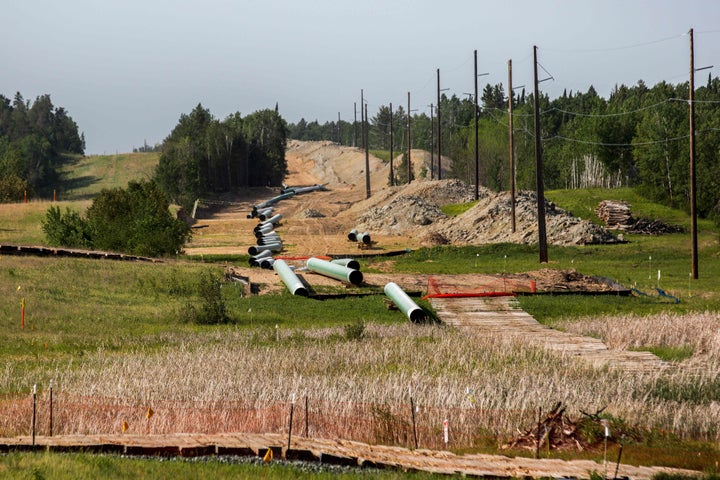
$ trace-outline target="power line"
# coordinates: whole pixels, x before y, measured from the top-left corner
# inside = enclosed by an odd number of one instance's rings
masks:
[[[544,48],[542,49],[549,52],[568,53],[598,53],[633,49],[665,42],[678,39],[687,35],[687,31],[682,34],[639,43],[615,47],[592,49],[560,49]]]

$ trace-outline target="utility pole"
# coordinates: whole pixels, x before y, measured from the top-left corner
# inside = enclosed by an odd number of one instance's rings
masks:
[[[410,184],[411,180],[411,169],[412,171],[411,162],[411,116],[410,99],[410,91],[407,94],[407,99],[408,103],[407,108],[408,108],[407,115],[407,137],[408,141],[407,150],[407,184]]]
[[[430,106],[431,118],[431,142],[430,155],[431,153],[430,166],[431,180],[435,179],[434,178],[434,116],[433,105],[431,102]]]
[[[441,180],[442,179],[441,156],[441,112],[440,104],[441,106],[440,87],[440,70],[438,67],[437,72],[437,120],[438,124],[437,131],[438,132],[437,137],[438,166],[438,179]]]
[[[353,146],[353,147],[357,147],[357,106],[355,101],[354,104],[354,120],[353,125],[354,129]]]
[[[513,110],[513,100],[512,71],[512,60],[508,59],[508,110],[509,120],[508,124],[509,130],[509,147],[510,169],[511,213],[511,223],[512,233],[516,232],[515,189],[515,175],[514,152]]]
[[[475,200],[479,200],[479,157],[478,124],[478,84],[477,61],[477,50],[474,50],[474,122],[475,126],[474,131],[475,149],[474,153],[475,157],[475,189],[474,196]]]
[[[390,155],[390,185],[394,187],[394,182],[393,159],[393,110],[392,103],[389,104],[390,114],[390,149],[389,147]]]
[[[361,91],[361,127],[362,125],[361,132],[361,144],[362,142],[361,148],[365,149],[365,114],[366,110],[364,107],[365,103],[364,102],[364,93],[362,88]]]
[[[545,216],[545,204],[543,178],[542,157],[541,131],[539,113],[539,89],[537,53],[537,46],[533,46],[534,62],[534,114],[535,146],[536,168],[537,204],[538,228],[539,259],[540,263],[548,263],[548,257]]]
[[[365,127],[365,136],[364,140],[365,148],[365,167],[366,189],[366,198],[370,198],[371,194],[370,180],[369,163],[369,147],[368,134],[369,126],[367,125]],[[367,124],[367,105],[364,105],[364,113],[365,123]]]
[[[692,261],[691,274],[693,279],[699,279],[698,267],[697,226],[696,197],[696,179],[695,156],[695,118],[694,95],[694,48],[693,29],[691,28],[689,32],[690,40],[690,66],[689,89],[689,120],[690,138],[689,142],[690,158],[690,202],[691,224],[691,249]]]

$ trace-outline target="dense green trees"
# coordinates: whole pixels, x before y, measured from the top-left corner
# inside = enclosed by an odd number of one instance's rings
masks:
[[[238,112],[229,116],[222,122],[214,118],[208,110],[198,104],[191,113],[181,115],[178,123],[163,143],[159,164],[154,178],[172,201],[188,209],[196,199],[202,196],[231,191],[239,186],[255,186],[280,185],[286,171],[285,151],[288,127],[276,110],[262,110],[242,118]]]
[[[116,251],[147,256],[160,256],[174,254],[181,250],[189,235],[189,229],[183,221],[175,218],[170,213],[168,201],[163,193],[154,182],[141,181],[129,183],[127,188],[104,189],[93,201],[83,217],[69,208],[63,213],[58,206],[51,206],[42,225],[49,245]]]
[[[78,132],[78,127],[62,107],[54,107],[49,95],[43,95],[36,98],[35,102],[26,101],[18,91],[12,101],[0,94],[0,202],[21,201],[25,193],[31,197],[40,189],[49,185],[55,178],[55,168],[61,163],[63,153],[83,153],[85,147],[84,136]]]
[[[540,96],[541,126],[546,188],[570,188],[631,186],[648,197],[675,207],[689,209],[689,158],[688,83],[674,85],[662,82],[650,88],[640,81],[634,86],[617,85],[606,100],[592,86],[585,92],[566,92],[552,101],[546,94]],[[720,218],[720,167],[720,79],[709,76],[707,84],[696,89],[696,165],[698,188],[698,213],[702,216]],[[481,94],[478,120],[480,183],[494,189],[508,189],[510,184],[507,97],[502,85],[486,85]],[[470,183],[475,181],[473,99],[442,95],[441,101],[442,152],[453,159],[452,175]],[[513,95],[516,177],[518,188],[535,189],[533,97],[523,92]],[[292,138],[311,140],[327,139],[337,141],[337,125],[333,121],[323,125],[303,121],[288,127]],[[437,141],[436,131],[431,133],[429,116],[425,113],[415,113],[411,122],[413,148],[430,149]],[[388,149],[387,107],[381,107],[377,115],[370,120],[370,149]],[[406,121],[404,112],[395,116],[394,149],[398,151],[406,150]],[[352,145],[353,136],[342,135],[341,144]],[[341,124],[342,129],[352,133],[354,126]]]

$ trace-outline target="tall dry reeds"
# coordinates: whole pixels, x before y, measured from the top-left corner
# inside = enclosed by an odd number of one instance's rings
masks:
[[[310,436],[411,445],[410,394],[418,408],[416,418],[420,446],[442,448],[442,420],[449,419],[452,447],[470,446],[482,435],[494,435],[500,440],[533,423],[538,407],[548,408],[557,401],[565,402],[572,416],[606,407],[606,412],[642,428],[662,429],[687,438],[717,439],[720,428],[720,403],[711,399],[686,397],[681,387],[694,383],[715,388],[720,358],[716,337],[708,330],[698,342],[707,369],[682,367],[650,373],[625,372],[593,367],[579,359],[487,336],[478,336],[441,326],[368,326],[365,338],[353,341],[342,334],[342,328],[280,331],[279,342],[272,331],[226,328],[173,342],[165,349],[138,346],[137,353],[119,355],[101,350],[69,365],[57,365],[53,373],[56,394],[55,433],[95,433],[118,432],[124,420],[132,433],[147,433],[247,431],[252,432],[287,432],[291,394],[297,399],[293,433],[305,434],[305,415]],[[0,436],[27,433],[32,406],[27,395],[4,399],[0,419]],[[656,326],[624,325],[624,345],[631,345],[633,335],[660,330],[662,322],[702,324],[718,320],[716,316],[670,318],[658,317]],[[8,368],[0,372],[0,380],[30,385],[44,383],[38,372],[25,372]],[[38,425],[47,425],[47,391],[42,391]],[[606,319],[598,323],[588,323],[587,331],[599,332],[602,325],[626,320]],[[679,333],[666,341],[675,342],[685,337]],[[146,419],[149,406],[156,412]],[[647,318],[636,321],[650,323],[657,320]],[[667,325],[667,332],[680,327]]]

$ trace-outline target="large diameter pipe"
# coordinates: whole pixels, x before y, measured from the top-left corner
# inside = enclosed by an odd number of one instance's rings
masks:
[[[331,263],[342,265],[355,270],[360,270],[360,265],[358,261],[354,259],[350,258],[343,258],[341,259],[335,259],[331,260]]]
[[[295,194],[300,194],[307,193],[315,191],[324,190],[324,186],[322,185],[312,185],[314,186],[300,187],[296,187],[291,190],[293,190]]]
[[[272,265],[273,270],[276,272],[288,289],[293,295],[308,296],[308,291],[291,268],[288,265],[284,260],[276,259]]]
[[[282,218],[282,214],[278,214],[280,213],[274,215],[257,226],[260,227],[267,225],[275,225],[279,223]]]
[[[274,265],[275,259],[271,257],[269,258],[265,258],[260,261],[260,265],[259,266],[263,269],[272,269],[273,263]]]
[[[385,293],[393,302],[412,322],[417,323],[423,321],[426,316],[424,311],[394,282],[390,282],[385,285],[384,290]]]
[[[352,229],[348,234],[348,240],[353,241],[353,242],[357,241],[357,236],[358,232],[357,229]]]
[[[273,252],[269,250],[265,250],[261,252],[254,256],[250,257],[249,261],[249,265],[252,266],[259,266],[262,259],[271,257]]]
[[[272,243],[270,244],[254,246],[249,247],[248,254],[254,256],[266,250],[274,252],[278,252],[282,250],[282,243]]]
[[[295,191],[288,191],[288,192],[281,194],[270,199],[260,203],[254,206],[253,209],[256,210],[264,208],[272,205],[276,203],[281,200],[285,199],[290,198],[295,195]]]
[[[370,244],[371,242],[371,238],[369,233],[368,232],[365,232],[357,234],[357,241],[366,244]]]
[[[341,265],[313,257],[307,260],[307,266],[308,270],[346,282],[357,285],[361,284],[363,280],[363,275],[360,271]]]
[[[266,234],[270,234],[274,233],[274,226],[272,225],[264,225],[260,228],[256,228],[254,231],[255,236],[258,238]]]

